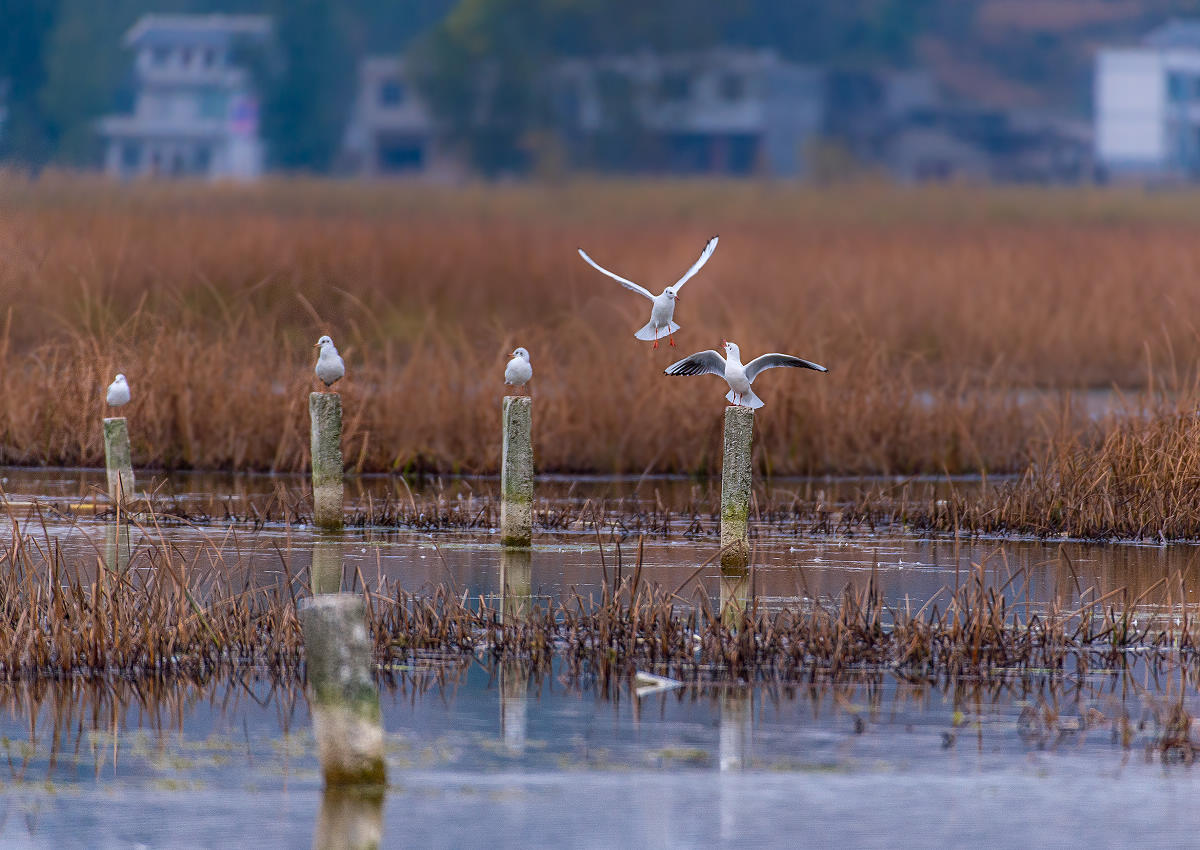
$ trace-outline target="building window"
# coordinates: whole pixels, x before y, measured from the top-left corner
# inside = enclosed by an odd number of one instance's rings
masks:
[[[660,96],[666,101],[678,101],[685,100],[690,96],[691,80],[687,74],[680,72],[670,72],[663,75],[660,84]]]
[[[404,102],[406,95],[404,83],[398,79],[394,78],[387,78],[382,81],[379,88],[378,102],[381,107],[396,107],[400,105]]]
[[[212,158],[211,148],[205,145],[201,145],[195,150],[194,165],[195,174],[207,175],[210,170]]]
[[[180,61],[182,66],[187,67],[191,65],[193,53],[192,48],[189,47],[185,47],[181,49]]]
[[[206,48],[202,54],[202,66],[207,69],[215,66],[216,62],[216,51],[212,48]]]
[[[204,89],[197,94],[197,114],[199,118],[214,120],[224,119],[228,113],[228,94],[220,89]]]
[[[721,98],[728,101],[738,101],[743,99],[746,95],[746,81],[744,75],[733,73],[726,73],[721,75],[719,85],[719,89]]]
[[[120,157],[122,169],[126,171],[136,171],[140,165],[141,161],[141,148],[139,144],[134,142],[127,142],[121,145]]]
[[[163,46],[153,47],[151,54],[151,63],[156,66],[164,66],[169,62],[170,56],[170,48]]]

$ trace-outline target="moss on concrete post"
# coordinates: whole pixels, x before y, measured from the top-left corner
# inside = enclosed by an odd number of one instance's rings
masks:
[[[341,529],[343,525],[343,459],[341,447],[342,423],[342,410],[340,394],[313,392],[310,396],[309,405],[311,428],[312,477],[314,508],[314,522],[318,527],[331,530]]]
[[[305,643],[307,678],[315,738],[326,787],[382,785],[386,783],[383,734],[379,698],[372,676],[372,645],[366,627],[363,601],[359,595],[333,593],[315,596],[303,602],[298,613]]]
[[[501,541],[504,546],[527,547],[531,545],[532,532],[533,462],[531,412],[532,398],[520,396],[506,396],[503,400],[502,415],[503,431],[501,489]]]
[[[723,569],[745,569],[749,563],[750,551],[748,529],[748,521],[752,483],[752,468],[751,457],[754,413],[749,407],[729,406],[725,412],[721,499],[721,565]]]
[[[131,500],[135,492],[135,483],[131,459],[131,451],[126,418],[122,417],[104,418],[103,423],[108,493],[114,502]]]

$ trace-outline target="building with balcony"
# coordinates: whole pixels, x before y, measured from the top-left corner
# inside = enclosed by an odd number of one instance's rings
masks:
[[[357,92],[343,139],[339,170],[364,177],[430,175],[451,175],[459,171],[456,161],[437,144],[433,117],[406,71],[405,61],[401,57],[377,56],[365,58],[360,64]]]
[[[259,47],[270,37],[271,25],[268,17],[241,15],[150,15],[143,16],[126,34],[124,44],[133,51],[136,86],[134,113],[102,117],[98,128],[105,142],[104,168],[109,175],[122,178],[165,176],[234,180],[256,180],[263,171],[263,148],[258,129],[258,101],[248,69],[241,64],[244,50]]]
[[[1200,175],[1200,20],[1173,20],[1148,34],[1137,46],[1107,48],[1097,52],[1094,82],[1095,155],[1098,165],[1111,176],[1134,175],[1149,177],[1197,179]]]

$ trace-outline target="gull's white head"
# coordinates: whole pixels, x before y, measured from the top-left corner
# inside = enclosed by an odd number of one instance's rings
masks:
[[[327,335],[322,335],[318,340],[314,347],[321,348],[327,345],[333,346],[333,342],[331,338]]]
[[[722,346],[727,358],[732,357],[740,360],[740,350],[737,344],[730,341],[724,341]]]
[[[530,356],[528,351],[523,347],[519,347],[512,352],[512,356],[521,358],[526,361],[530,361]]]
[[[664,292],[668,297],[675,301],[679,299],[677,287],[671,286],[665,289]]]
[[[119,373],[115,376],[114,383],[124,385],[127,383],[126,378],[123,373]]]

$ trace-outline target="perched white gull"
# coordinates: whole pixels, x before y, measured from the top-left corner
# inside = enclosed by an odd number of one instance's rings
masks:
[[[740,349],[735,343],[725,342],[723,346],[726,353],[725,359],[715,350],[707,350],[692,355],[671,365],[665,370],[665,374],[672,376],[684,376],[714,374],[724,378],[731,388],[726,397],[733,404],[756,409],[762,407],[764,403],[753,391],[751,385],[758,374],[767,369],[778,367],[806,368],[822,372],[828,371],[824,366],[790,355],[775,353],[764,354],[743,365],[740,359]]]
[[[532,377],[532,370],[529,353],[524,347],[519,347],[512,352],[512,358],[505,367],[505,383],[518,387],[524,386]]]
[[[107,404],[113,406],[121,406],[129,403],[131,396],[129,387],[124,374],[118,373],[113,382],[107,387],[106,400]]]
[[[656,296],[640,285],[617,275],[605,269],[592,260],[583,250],[579,248],[579,254],[592,267],[620,283],[627,288],[642,295],[653,303],[650,322],[634,334],[637,339],[647,341],[653,340],[655,349],[661,336],[668,336],[671,346],[675,345],[672,334],[681,328],[672,320],[679,289],[704,266],[715,250],[719,237],[713,236],[706,244],[699,258],[675,284],[665,288],[661,294]]]
[[[345,375],[345,365],[332,340],[329,336],[325,335],[320,337],[315,346],[321,350],[315,368],[315,375],[324,383],[326,387],[330,387]]]

